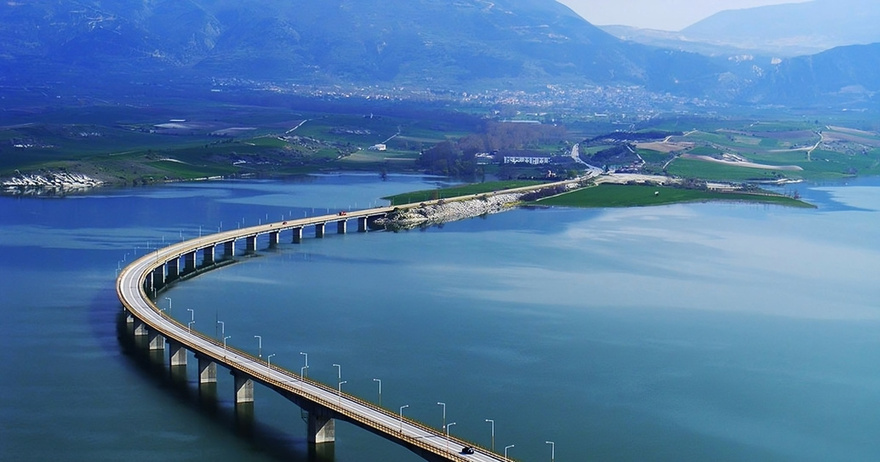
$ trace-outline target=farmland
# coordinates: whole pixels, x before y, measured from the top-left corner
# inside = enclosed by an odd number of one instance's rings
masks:
[[[86,110],[65,109],[59,112],[20,115],[18,123],[0,126],[0,177],[9,177],[20,172],[72,171],[99,178],[108,183],[131,184],[221,176],[288,175],[328,169],[374,170],[387,169],[392,170],[411,169],[421,149],[454,136],[463,136],[470,128],[466,123],[458,126],[453,121],[394,117],[372,114],[348,114],[297,112],[274,108],[227,105],[204,105],[199,112],[191,108],[136,110],[119,107],[90,108]]]
[[[772,204],[794,207],[812,207],[801,201],[781,195],[758,193],[729,192],[706,190],[697,190],[657,186],[639,185],[602,184],[597,186],[587,188],[537,201],[536,204],[547,206],[584,207],[630,207],[653,206],[687,202],[703,202],[716,201],[739,202],[752,202]]]
[[[413,172],[441,166],[454,176],[458,170],[473,172],[471,178],[536,179],[549,173],[547,167],[502,164],[497,161],[474,165],[473,152],[491,153],[511,148],[554,156],[553,174],[571,176],[578,165],[564,163],[572,146],[580,143],[580,158],[596,167],[709,181],[763,183],[837,179],[851,176],[880,174],[880,136],[873,125],[851,119],[754,121],[689,118],[684,121],[660,118],[633,126],[632,141],[606,121],[593,123],[573,121],[571,131],[562,125],[504,124],[486,114],[463,113],[448,109],[414,110],[387,104],[340,105],[299,110],[280,104],[247,104],[240,102],[192,102],[162,101],[152,105],[86,105],[82,107],[36,108],[8,112],[0,131],[0,179],[31,173],[66,172],[88,175],[110,184],[143,184],[214,177],[288,176],[328,170],[392,171]],[[444,142],[454,143],[441,162],[417,162],[423,154]],[[526,142],[518,138],[531,129],[540,135]],[[603,140],[602,132],[616,134]]]

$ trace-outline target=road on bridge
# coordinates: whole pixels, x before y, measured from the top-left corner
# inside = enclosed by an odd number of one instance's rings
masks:
[[[447,460],[488,462],[506,460],[501,456],[480,448],[475,448],[475,453],[470,455],[459,454],[466,443],[453,437],[448,440],[443,432],[408,420],[395,413],[334,389],[326,385],[303,378],[292,372],[275,366],[270,370],[266,362],[227,346],[208,336],[189,330],[187,326],[169,317],[152,302],[145,291],[145,281],[154,269],[175,258],[232,240],[294,228],[386,213],[392,211],[392,206],[346,213],[346,216],[328,215],[274,223],[218,233],[182,242],[151,252],[135,261],[121,271],[117,279],[117,293],[126,310],[166,339],[179,343],[190,351],[211,359],[218,364],[248,376],[279,391],[293,394],[331,410],[340,417],[368,427],[395,442],[417,448]]]

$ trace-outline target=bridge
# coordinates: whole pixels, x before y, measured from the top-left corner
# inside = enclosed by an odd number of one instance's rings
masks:
[[[336,226],[337,233],[347,233],[349,220],[357,221],[357,232],[367,232],[370,220],[385,216],[396,207],[380,207],[365,210],[270,223],[218,233],[185,241],[152,251],[133,262],[119,273],[116,284],[117,292],[135,336],[146,337],[149,350],[167,350],[169,366],[187,366],[187,352],[192,352],[198,363],[199,385],[217,383],[217,365],[229,370],[234,378],[234,401],[237,405],[254,402],[254,383],[259,383],[289,399],[308,414],[308,441],[313,444],[332,444],[335,440],[335,420],[346,421],[401,445],[430,461],[502,461],[506,458],[436,429],[408,419],[400,412],[388,410],[329,386],[277,366],[240,350],[230,347],[226,343],[192,330],[190,324],[184,324],[170,317],[154,303],[158,293],[170,283],[215,268],[219,262],[214,251],[221,246],[225,257],[233,258],[237,241],[244,241],[247,252],[257,252],[257,237],[267,235],[271,246],[279,244],[282,235],[290,234],[292,243],[300,243],[305,229],[313,228],[316,239],[323,237],[327,226]],[[474,447],[474,454],[461,454],[464,447]]]

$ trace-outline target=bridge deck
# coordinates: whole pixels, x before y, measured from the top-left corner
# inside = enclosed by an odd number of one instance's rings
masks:
[[[182,344],[186,349],[208,358],[229,369],[246,375],[281,392],[292,394],[330,410],[340,418],[365,426],[388,439],[406,446],[419,449],[440,459],[459,461],[501,461],[505,458],[484,449],[476,448],[476,454],[464,455],[459,453],[468,443],[453,437],[448,440],[443,432],[405,419],[401,420],[398,414],[332,388],[273,365],[271,371],[266,362],[239,350],[224,347],[223,343],[197,332],[190,332],[185,325],[169,317],[152,302],[145,290],[145,281],[153,270],[180,256],[228,241],[312,225],[385,214],[391,211],[394,207],[383,207],[348,213],[344,216],[328,215],[287,221],[222,232],[178,243],[150,253],[136,260],[121,271],[117,279],[117,293],[126,310],[167,339]]]

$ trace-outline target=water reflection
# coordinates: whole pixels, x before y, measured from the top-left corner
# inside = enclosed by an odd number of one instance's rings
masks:
[[[222,428],[228,429],[245,443],[276,460],[312,462],[321,461],[333,461],[332,450],[307,448],[303,437],[301,441],[291,440],[291,435],[261,423],[257,417],[254,403],[245,403],[233,404],[223,401],[218,394],[218,387],[226,386],[232,395],[232,387],[230,383],[209,383],[199,384],[197,380],[192,380],[187,366],[168,366],[168,358],[165,350],[150,350],[146,336],[135,336],[133,324],[127,322],[127,316],[120,310],[116,320],[117,333],[119,345],[126,357],[135,364],[143,380],[149,381],[174,397],[178,407],[188,409],[199,414],[202,422]],[[191,354],[187,362],[195,362]],[[139,403],[138,406],[148,406],[150,403]],[[189,365],[190,370],[195,365]]]
[[[344,364],[349,392],[373,400],[377,376],[383,380],[383,404],[392,409],[408,403],[407,415],[439,426],[436,401],[447,402],[458,435],[489,445],[488,417],[498,422],[498,445],[516,444],[518,458],[538,461],[546,456],[545,440],[556,440],[559,457],[574,460],[876,460],[880,422],[872,411],[880,402],[880,377],[872,360],[879,352],[875,266],[880,248],[877,238],[877,180],[846,188],[826,184],[816,191],[799,185],[803,197],[818,198],[818,211],[735,204],[705,204],[631,210],[521,210],[414,232],[335,235],[259,250],[255,256],[171,288],[176,314],[195,308],[198,327],[211,334],[216,319],[223,319],[234,346],[257,348],[245,341],[261,334],[281,366],[296,371],[303,365],[299,351],[311,352],[310,375],[335,384],[334,363]],[[5,423],[0,459],[43,460],[65,455],[85,460],[161,457],[166,460],[319,460],[327,455],[310,454],[299,409],[274,392],[259,388],[251,430],[238,438],[230,374],[220,373],[215,388],[199,388],[192,365],[175,380],[156,353],[140,355],[117,336],[119,307],[112,284],[117,266],[152,245],[243,222],[253,224],[269,215],[310,212],[316,205],[296,184],[233,182],[108,191],[103,198],[79,197],[48,201],[0,199],[0,292],[4,297],[0,344],[6,354],[0,381]],[[359,429],[340,425],[331,460],[421,460],[409,452]],[[366,184],[322,177],[314,182],[336,182],[321,193],[347,192],[321,202],[377,201]],[[290,203],[277,204],[286,189]],[[420,189],[407,182],[394,188]]]

